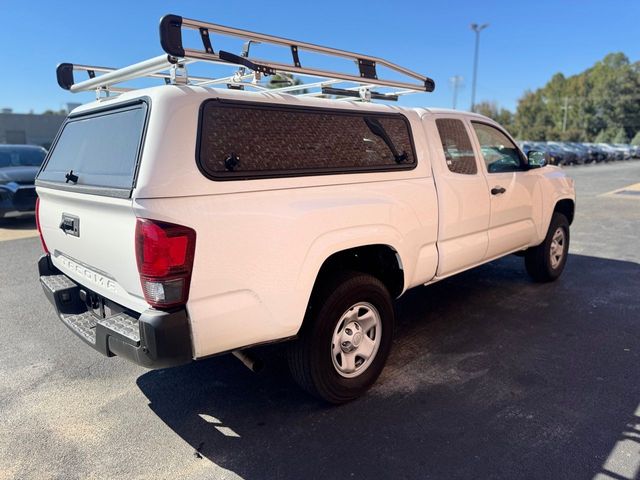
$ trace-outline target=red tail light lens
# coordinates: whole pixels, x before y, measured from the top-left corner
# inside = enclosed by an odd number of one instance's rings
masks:
[[[39,216],[40,200],[38,196],[36,199],[35,213],[36,219],[36,224],[40,239],[42,246],[43,249],[46,254],[49,254],[49,251],[45,241],[43,237]]]
[[[136,254],[138,269],[145,298],[150,305],[159,308],[173,307],[187,303],[194,256],[196,235],[194,229],[170,223],[138,218],[136,228]]]

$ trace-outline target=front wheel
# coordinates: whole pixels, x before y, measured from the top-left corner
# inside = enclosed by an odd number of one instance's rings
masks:
[[[384,367],[391,348],[394,323],[394,314],[391,296],[385,286],[379,279],[367,274],[353,272],[340,275],[319,288],[314,294],[298,339],[290,345],[288,359],[293,377],[306,391],[330,403],[341,404],[361,396],[376,380]]]
[[[528,249],[525,253],[525,265],[528,273],[536,282],[549,282],[555,280],[562,274],[567,260],[570,236],[569,231],[569,224],[567,218],[558,212],[554,212],[545,240],[540,245]]]

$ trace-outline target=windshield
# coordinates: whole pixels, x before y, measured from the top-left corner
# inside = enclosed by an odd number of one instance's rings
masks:
[[[42,164],[47,151],[39,147],[0,147],[0,168],[7,167],[25,166],[38,167]]]
[[[132,188],[139,150],[143,133],[146,114],[146,104],[141,102],[131,106],[107,111],[93,115],[72,118],[65,124],[44,168],[38,176],[38,180],[63,183],[67,185],[89,186],[131,190]]]

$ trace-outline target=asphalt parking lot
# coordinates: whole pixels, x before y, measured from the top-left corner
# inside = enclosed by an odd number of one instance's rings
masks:
[[[409,291],[397,304],[399,324],[391,360],[377,384],[366,397],[342,407],[328,407],[303,394],[289,378],[284,360],[272,349],[266,350],[267,369],[255,375],[232,357],[218,357],[175,369],[148,371],[120,359],[101,357],[69,332],[55,316],[39,287],[35,265],[41,249],[38,238],[21,238],[34,230],[27,220],[0,226],[0,478],[116,478],[219,479],[323,478],[597,478],[638,479],[640,457],[640,195],[629,193],[640,180],[640,161],[568,168],[578,185],[578,209],[572,229],[571,253],[564,276],[555,284],[537,285],[527,278],[521,257],[511,256],[437,284]]]

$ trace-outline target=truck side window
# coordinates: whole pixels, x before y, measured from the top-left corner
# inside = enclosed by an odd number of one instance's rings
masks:
[[[403,114],[344,110],[242,102],[206,100],[201,110],[199,148],[197,160],[202,171],[212,179],[233,179],[383,171],[416,168],[416,157],[409,122]]]
[[[524,161],[519,153],[517,146],[501,131],[491,126],[482,123],[472,122],[473,127],[480,143],[482,155],[489,173],[495,173],[519,171],[523,169]]]
[[[477,165],[470,139],[462,121],[455,119],[436,119],[436,123],[442,144],[447,165],[450,171],[454,173],[472,175],[477,173]]]

